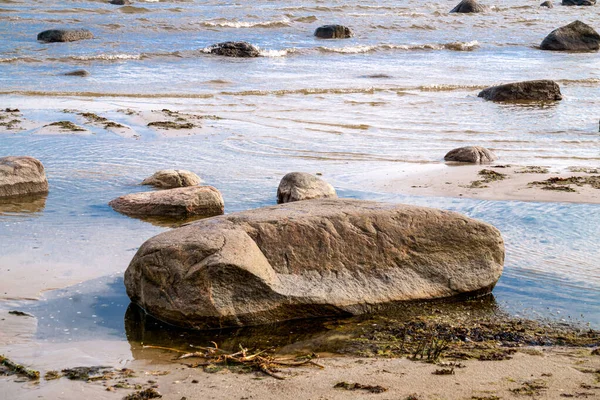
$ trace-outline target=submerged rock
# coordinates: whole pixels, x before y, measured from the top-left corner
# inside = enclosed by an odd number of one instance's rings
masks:
[[[301,172],[293,172],[286,174],[281,180],[277,192],[277,200],[278,204],[310,199],[325,198],[337,198],[336,190],[330,184],[319,178],[310,174]]]
[[[167,189],[182,187],[186,187],[199,185],[201,183],[201,179],[194,173],[186,170],[174,170],[171,169],[167,170],[162,170],[155,173],[150,177],[145,179],[141,184],[144,185],[150,185],[158,188]]]
[[[542,42],[540,46],[541,50],[566,51],[596,51],[600,49],[600,35],[590,26],[582,22],[577,20],[565,26],[556,29],[549,34]]]
[[[84,70],[75,70],[63,74],[66,76],[71,76],[86,77],[90,75],[90,74],[88,71]]]
[[[121,213],[131,216],[145,217],[156,216],[178,218],[183,218],[193,216],[203,216],[207,217],[224,214],[224,202],[220,192],[216,188],[209,186],[193,186],[181,188],[170,189],[154,192],[145,192],[126,195],[113,200],[109,204],[112,208]]]
[[[596,0],[562,0],[562,5],[569,6],[591,6],[596,4]]]
[[[541,7],[553,8],[554,7],[552,1],[547,0],[540,4]]]
[[[454,149],[447,153],[444,157],[445,161],[450,161],[472,163],[480,164],[481,163],[490,163],[497,160],[497,156],[491,151],[483,147],[477,146],[468,146]]]
[[[338,39],[349,38],[353,36],[353,33],[350,28],[342,25],[327,25],[319,27],[315,31],[314,36],[324,39]]]
[[[128,0],[110,0],[109,3],[113,5],[128,5],[133,4]]]
[[[553,81],[549,80],[536,80],[532,81],[528,81],[512,83],[486,88],[477,95],[487,100],[499,102],[534,102],[557,101],[562,99],[559,85]]]
[[[487,7],[480,5],[477,1],[473,0],[463,0],[449,12],[451,13],[476,13],[483,12],[487,11]]]
[[[42,163],[33,157],[21,156],[19,157],[6,157],[0,158],[0,197],[19,196],[46,193],[48,192],[48,183]]]
[[[223,56],[244,58],[257,57],[260,55],[259,49],[255,46],[247,42],[238,41],[236,42],[224,42],[216,44],[208,48],[207,50],[209,53]]]
[[[47,42],[69,42],[90,39],[94,37],[92,33],[88,30],[84,29],[57,29],[53,30],[47,30],[42,32],[37,35],[37,40]]]
[[[175,325],[200,329],[253,325],[293,319],[368,313],[382,303],[441,298],[489,293],[503,272],[504,244],[499,231],[491,225],[452,212],[414,206],[354,200],[322,199],[290,203],[201,220],[153,237],[141,246],[125,273],[125,285],[130,299],[156,318]]]

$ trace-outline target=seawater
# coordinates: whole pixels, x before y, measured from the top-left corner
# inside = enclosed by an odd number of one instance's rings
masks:
[[[108,201],[123,194],[147,189],[136,184],[161,167],[191,169],[224,193],[227,213],[274,204],[276,187],[282,175],[293,170],[320,172],[346,197],[408,203],[454,210],[491,223],[503,231],[507,252],[505,272],[493,294],[499,306],[513,314],[568,321],[584,321],[600,328],[600,283],[598,237],[600,222],[600,206],[585,204],[537,203],[420,197],[379,193],[356,182],[359,174],[440,161],[448,149],[473,143],[493,149],[505,163],[554,166],[599,166],[600,64],[597,53],[578,54],[543,52],[536,47],[550,30],[578,19],[600,29],[600,16],[594,7],[538,8],[538,1],[504,1],[485,14],[466,15],[447,14],[456,1],[426,3],[415,1],[249,2],[185,1],[136,2],[133,6],[119,7],[97,1],[0,1],[0,107],[18,107],[26,118],[55,120],[70,118],[60,111],[65,108],[96,112],[119,122],[119,108],[176,110],[216,115],[221,119],[204,123],[206,132],[192,137],[164,138],[143,126],[134,126],[141,139],[125,139],[100,129],[90,136],[39,136],[27,131],[0,135],[0,155],[28,154],[41,159],[46,167],[51,189],[47,198],[20,209],[0,204],[0,274],[7,269],[46,265],[50,282],[72,284],[92,275],[100,278],[77,287],[46,293],[36,304],[3,298],[0,307],[30,309],[45,321],[38,330],[39,340],[64,341],[87,337],[84,332],[125,340],[124,318],[127,301],[120,277],[136,250],[146,239],[168,228],[118,215],[107,206]],[[489,104],[476,97],[480,89],[493,84],[526,79],[554,79],[560,83],[565,100],[554,105],[524,106]],[[246,40],[261,47],[262,56],[255,59],[226,59],[205,54],[205,47],[227,40]],[[93,40],[64,44],[43,44],[34,40],[39,31],[57,27],[88,27],[97,36]],[[355,30],[354,38],[337,41],[317,40],[311,35],[316,27],[330,23],[343,23]],[[66,77],[63,73],[82,68],[90,71],[90,78]],[[48,320],[51,313],[60,309],[72,316]],[[61,276],[52,276],[52,265],[63,265]]]

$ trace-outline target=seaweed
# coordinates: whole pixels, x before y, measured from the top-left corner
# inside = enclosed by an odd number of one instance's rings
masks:
[[[347,390],[351,391],[362,390],[372,393],[382,393],[387,391],[388,389],[379,385],[365,385],[358,383],[350,383],[343,381],[335,384],[334,388]]]
[[[548,387],[546,382],[542,380],[535,380],[524,382],[519,388],[508,389],[513,393],[518,395],[535,396],[539,395],[543,392],[546,391]]]
[[[21,311],[15,310],[11,311],[10,311],[7,313],[13,315],[17,316],[32,317],[34,316],[32,315]]]
[[[521,173],[540,174],[545,174],[549,173],[549,169],[547,167],[535,166],[527,166],[522,168],[515,171],[517,173]]]
[[[577,191],[570,186],[573,185],[581,187],[585,185],[588,185],[595,189],[600,189],[600,175],[593,175],[591,176],[582,176],[560,177],[552,177],[543,181],[536,181],[528,183],[531,186],[542,186],[542,189],[546,190],[550,190],[570,192],[575,192]]]
[[[468,188],[484,188],[489,187],[485,184],[506,179],[508,175],[501,173],[497,172],[490,169],[484,169],[479,171],[478,175],[482,177],[483,179],[472,181]]]
[[[40,376],[40,372],[32,369],[29,369],[23,366],[12,361],[6,357],[0,354],[0,366],[6,367],[7,371],[4,373],[7,375],[17,374],[18,375],[24,376],[31,380],[39,380]]]
[[[131,394],[124,397],[123,400],[145,400],[149,399],[162,398],[162,396],[156,389],[152,388],[147,388],[149,389],[142,390]]]
[[[77,125],[70,121],[58,121],[47,125],[45,126],[56,126],[64,130],[67,130],[75,132],[80,132],[85,131],[87,130]]]
[[[155,127],[163,129],[191,129],[195,127],[195,125],[191,123],[178,123],[170,121],[154,121],[156,122],[151,122],[146,125],[150,127]]]

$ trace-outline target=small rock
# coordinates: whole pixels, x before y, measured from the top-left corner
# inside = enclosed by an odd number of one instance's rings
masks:
[[[596,0],[562,0],[562,5],[569,6],[591,6],[596,4]]]
[[[232,57],[244,58],[257,57],[260,55],[259,49],[255,46],[247,42],[240,41],[234,42],[225,42],[219,43],[209,47],[207,50],[209,53],[223,56]]]
[[[553,8],[554,7],[552,1],[547,0],[540,4],[540,8],[541,7]]]
[[[286,174],[281,180],[277,192],[277,200],[278,204],[311,199],[324,198],[338,198],[335,189],[330,184],[319,178],[310,174],[301,172],[293,172]]]
[[[88,30],[84,29],[57,29],[53,30],[47,30],[42,32],[37,35],[37,40],[47,42],[69,42],[90,39],[94,37],[92,33]]]
[[[557,101],[562,99],[559,85],[553,81],[549,80],[537,80],[533,81],[528,81],[512,83],[486,88],[477,95],[487,100],[499,102],[530,102]]]
[[[556,29],[549,34],[542,42],[540,46],[541,50],[564,51],[596,51],[600,49],[600,35],[590,26],[582,22],[577,20],[565,26]]]
[[[90,75],[90,74],[88,71],[84,70],[75,70],[70,72],[64,73],[65,76],[73,76],[86,77]]]
[[[445,161],[450,161],[472,163],[478,164],[483,163],[490,163],[497,160],[497,156],[492,152],[484,147],[476,146],[471,146],[467,147],[463,147],[454,149],[447,153],[444,157]]]
[[[450,13],[478,13],[487,11],[487,8],[474,0],[462,0],[459,4],[450,11]]]
[[[158,188],[167,189],[182,187],[186,187],[199,185],[201,183],[201,179],[197,175],[192,172],[184,170],[174,170],[170,169],[168,170],[162,170],[155,173],[150,177],[145,179],[141,184],[144,185],[150,185]]]
[[[48,192],[48,183],[42,163],[37,159],[30,157],[23,156],[21,157],[6,157],[0,158],[0,197],[28,195]]]
[[[315,30],[314,36],[324,39],[338,39],[349,38],[353,36],[353,33],[350,28],[342,25],[327,25],[319,27]]]
[[[132,3],[128,0],[110,0],[109,3],[113,5],[129,5]]]
[[[155,216],[177,218],[196,216],[202,216],[207,217],[224,214],[224,202],[220,192],[216,188],[209,186],[193,186],[180,188],[170,189],[154,192],[145,192],[126,195],[113,200],[109,204],[114,210],[123,214],[132,216],[147,217]]]

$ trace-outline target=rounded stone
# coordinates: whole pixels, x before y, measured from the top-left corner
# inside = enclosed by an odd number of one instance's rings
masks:
[[[319,178],[308,173],[300,172],[293,172],[285,175],[281,180],[277,190],[277,200],[278,204],[304,200],[323,198],[337,198],[336,190],[330,184]]]

